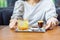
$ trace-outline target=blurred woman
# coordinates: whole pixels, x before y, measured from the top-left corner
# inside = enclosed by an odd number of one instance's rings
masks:
[[[14,9],[13,14],[11,17],[10,25],[9,23],[10,28],[16,28],[17,24],[16,26],[17,21],[19,18],[23,18],[25,20],[26,18],[29,22],[29,25],[34,26],[38,26],[38,22],[39,20],[43,20],[46,24],[45,30],[46,28],[46,30],[49,29],[53,29],[53,27],[55,27],[58,23],[56,11],[54,3],[53,4],[52,0],[27,0],[23,1],[17,0],[19,1],[16,1]]]

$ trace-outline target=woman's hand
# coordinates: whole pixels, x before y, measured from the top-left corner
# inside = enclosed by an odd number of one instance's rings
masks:
[[[57,18],[53,18],[55,17],[51,18],[47,21],[47,23],[45,28],[46,30],[49,29],[53,29],[55,27],[59,24]]]
[[[17,19],[11,19],[10,22],[9,27],[12,29],[16,28]]]

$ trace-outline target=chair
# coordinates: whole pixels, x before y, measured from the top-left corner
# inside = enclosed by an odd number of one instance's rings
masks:
[[[58,15],[58,19],[60,22],[60,0],[55,0],[56,10],[56,11]]]
[[[5,0],[0,0],[0,25],[4,25],[3,24],[2,12],[3,8],[6,8],[7,6],[7,1]]]
[[[8,25],[9,23],[10,18],[13,12],[13,8],[14,8],[15,1],[18,1],[16,0],[7,0],[7,3],[8,7],[2,8],[1,9],[0,13],[2,14],[2,18],[0,19],[3,19],[3,25]]]
[[[3,10],[3,14],[1,15],[3,15],[3,19],[4,25],[8,25],[13,12],[15,1],[18,1],[16,0],[7,0],[8,6],[8,7]]]

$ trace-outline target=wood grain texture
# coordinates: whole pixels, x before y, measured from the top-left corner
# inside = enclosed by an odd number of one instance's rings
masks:
[[[48,30],[47,32],[43,33],[38,33],[32,32],[33,33],[26,32],[28,33],[22,32],[18,33],[20,32],[15,32],[11,30],[10,30],[8,26],[1,26],[4,28],[0,29],[0,40],[60,40],[60,27],[59,26],[54,28],[53,30]]]

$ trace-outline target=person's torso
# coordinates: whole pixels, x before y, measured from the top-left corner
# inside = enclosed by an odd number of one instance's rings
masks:
[[[24,10],[23,14],[24,12],[23,19],[28,19],[29,20],[29,24],[32,25],[37,25],[37,22],[41,20],[45,21],[45,18],[46,10],[48,10],[48,6],[47,8],[48,4],[48,1],[50,0],[47,1],[45,0],[41,0],[40,2],[33,6],[32,6],[26,2],[25,1],[23,2],[24,6]]]
[[[43,20],[44,15],[45,15],[44,11],[44,7],[43,2],[45,1],[42,1],[38,3],[34,6],[29,5],[26,1],[24,4],[24,14],[23,18],[25,19],[32,20]]]

